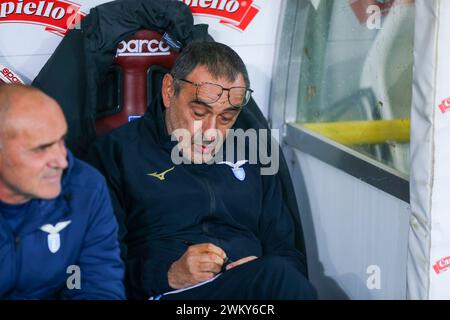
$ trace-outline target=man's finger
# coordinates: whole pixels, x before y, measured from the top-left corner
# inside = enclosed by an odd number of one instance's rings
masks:
[[[199,270],[202,272],[211,272],[215,274],[221,271],[221,267],[222,266],[215,263],[209,262],[204,262],[199,264]]]
[[[223,265],[224,261],[224,259],[214,253],[202,253],[199,257],[198,261],[202,263],[213,263],[219,266],[220,267]]]
[[[211,253],[215,254],[221,258],[224,259],[226,258],[226,253],[219,247],[218,247],[211,243],[203,243],[205,244],[200,244],[191,246],[192,249],[195,249],[201,251],[199,252],[204,252]]]
[[[231,263],[226,266],[226,270],[229,270],[237,266],[244,264],[253,260],[257,259],[259,257],[253,256],[248,256],[250,257],[246,257],[239,260]]]

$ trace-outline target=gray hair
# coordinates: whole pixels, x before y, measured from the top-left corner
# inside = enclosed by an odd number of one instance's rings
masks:
[[[243,76],[246,88],[250,88],[250,82],[247,69],[244,63],[237,53],[227,45],[221,43],[208,41],[193,41],[186,46],[176,61],[171,73],[175,79],[184,79],[199,65],[205,66],[212,76],[218,78],[222,77],[232,82],[236,80],[239,75]],[[179,82],[175,82],[174,87],[174,94],[177,95],[180,90]]]

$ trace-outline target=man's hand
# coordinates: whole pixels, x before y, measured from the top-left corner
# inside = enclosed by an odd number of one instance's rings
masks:
[[[185,288],[210,279],[217,273],[219,273],[226,257],[225,253],[221,248],[209,243],[204,244],[199,244],[190,246],[180,259],[174,262],[171,266],[168,272],[168,281],[170,286],[175,289]]]
[[[235,261],[231,263],[226,266],[226,270],[229,270],[242,264],[249,262],[258,258],[259,257],[253,256],[249,256],[244,258],[243,258],[239,260]]]

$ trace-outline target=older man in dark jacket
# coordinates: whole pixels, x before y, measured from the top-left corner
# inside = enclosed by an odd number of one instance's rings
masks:
[[[230,48],[223,44],[211,42],[192,42],[184,49],[171,72],[164,77],[161,94],[143,118],[117,129],[98,140],[89,159],[107,177],[120,227],[122,257],[126,261],[128,292],[131,298],[176,299],[310,299],[315,297],[315,291],[307,279],[304,255],[295,247],[295,226],[283,200],[280,182],[275,173],[263,175],[263,166],[260,161],[251,162],[253,150],[246,145],[223,144],[224,139],[230,141],[229,131],[250,99],[251,91],[246,67],[239,56]],[[215,161],[220,152],[224,161]]]

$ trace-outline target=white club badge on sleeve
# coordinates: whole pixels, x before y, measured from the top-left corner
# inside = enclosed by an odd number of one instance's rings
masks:
[[[48,233],[47,242],[48,240],[48,247],[50,252],[55,253],[60,249],[61,244],[60,235],[59,233],[68,226],[71,222],[70,219],[69,221],[65,221],[57,223],[55,226],[48,224],[41,226],[40,229],[44,232]]]
[[[242,166],[248,162],[248,160],[240,160],[235,163],[224,161],[225,162],[220,162],[217,164],[225,164],[231,167],[232,171],[234,175],[238,180],[243,181],[245,180],[246,174],[244,168],[240,167]]]

